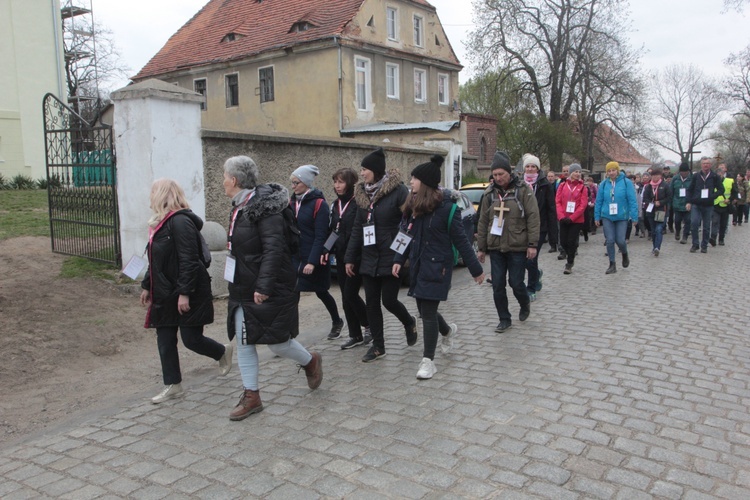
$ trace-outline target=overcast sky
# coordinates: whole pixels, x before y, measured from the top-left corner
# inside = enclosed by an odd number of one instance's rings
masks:
[[[750,43],[750,7],[742,13],[730,12],[722,14],[723,0],[630,0],[630,8],[633,31],[629,35],[633,47],[643,47],[646,51],[642,59],[643,68],[648,71],[657,70],[673,63],[693,63],[710,75],[721,76],[727,72],[723,62],[730,53],[739,51]],[[206,4],[206,0],[93,0],[95,21],[111,29],[125,63],[131,69],[130,76],[136,74],[176,31]],[[458,77],[463,84],[473,73],[464,43],[473,27],[470,0],[429,0],[435,7],[453,48],[465,68]],[[114,84],[113,89],[127,85],[128,79]]]

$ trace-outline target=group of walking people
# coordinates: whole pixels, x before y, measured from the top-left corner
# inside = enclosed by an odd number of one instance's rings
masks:
[[[340,347],[344,350],[372,343],[361,361],[370,363],[386,355],[382,306],[397,317],[403,326],[406,345],[413,346],[418,340],[417,321],[398,298],[405,261],[409,259],[410,296],[414,297],[423,323],[424,349],[416,378],[429,380],[436,372],[434,357],[440,335],[444,354],[450,351],[458,327],[447,323],[437,310],[440,302],[447,299],[453,268],[453,247],[457,249],[478,284],[485,275],[461,222],[461,212],[456,210],[456,194],[439,186],[443,157],[436,156],[413,169],[408,189],[397,170],[387,171],[385,153],[380,147],[362,159],[360,177],[353,168],[338,169],[331,178],[337,198],[330,206],[314,182],[320,170],[313,165],[301,165],[290,175],[291,191],[276,183],[260,184],[257,164],[247,156],[230,157],[224,164],[223,185],[226,196],[231,199],[224,278],[228,281],[228,343],[223,345],[203,335],[204,325],[214,322],[210,278],[202,254],[201,219],[191,211],[182,188],[172,179],[159,179],[152,184],[150,199],[153,215],[149,221],[148,268],[142,283],[141,303],[148,308],[146,327],[156,329],[164,387],[151,401],[156,404],[184,395],[177,348],[178,330],[186,348],[219,361],[220,374],[227,375],[232,367],[232,340],[236,338],[237,363],[243,386],[239,402],[229,413],[230,420],[241,420],[263,409],[259,388],[259,365],[256,345],[267,345],[275,355],[295,361],[305,372],[309,389],[318,389],[323,379],[322,358],[319,352],[310,352],[295,339],[299,332],[298,304],[302,290],[316,293],[331,317],[332,326],[327,338],[337,339],[345,326],[330,290],[330,265],[335,259],[349,337]],[[358,294],[363,286],[365,299]]]

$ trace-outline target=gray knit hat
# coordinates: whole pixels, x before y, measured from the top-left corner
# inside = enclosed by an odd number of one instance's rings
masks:
[[[309,187],[313,187],[314,182],[315,178],[319,173],[318,167],[311,165],[304,165],[297,168],[292,174],[292,176],[297,178],[304,184]]]
[[[581,171],[582,169],[581,165],[577,163],[572,163],[569,167],[568,175],[569,173],[569,175],[576,171]]]
[[[491,166],[491,170],[502,169],[506,170],[509,173],[511,173],[510,159],[506,152],[501,151],[497,151],[494,156]]]

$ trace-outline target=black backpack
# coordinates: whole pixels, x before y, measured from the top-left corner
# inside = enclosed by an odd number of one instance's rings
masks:
[[[210,267],[212,259],[210,250],[208,245],[205,239],[200,231],[198,233],[199,246],[200,248],[199,257],[201,261],[204,265],[207,270]]]
[[[298,256],[300,249],[300,233],[293,210],[290,206],[286,206],[282,211],[284,222],[284,229],[285,239],[292,256]]]

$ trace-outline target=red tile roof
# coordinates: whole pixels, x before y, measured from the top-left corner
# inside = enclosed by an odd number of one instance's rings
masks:
[[[595,135],[595,142],[602,154],[611,161],[616,161],[619,163],[643,165],[650,165],[651,161],[643,156],[624,138],[610,127],[604,124],[600,124],[597,128]]]
[[[365,0],[210,0],[202,9],[170,38],[165,45],[132,79],[139,80],[187,68],[241,59],[273,49],[278,49],[332,37],[348,35],[349,23],[357,13]],[[297,32],[291,29],[294,24],[303,21],[313,25],[306,31]],[[408,0],[414,3],[434,10],[433,6],[425,0]],[[237,35],[235,41],[222,41],[230,32]]]

